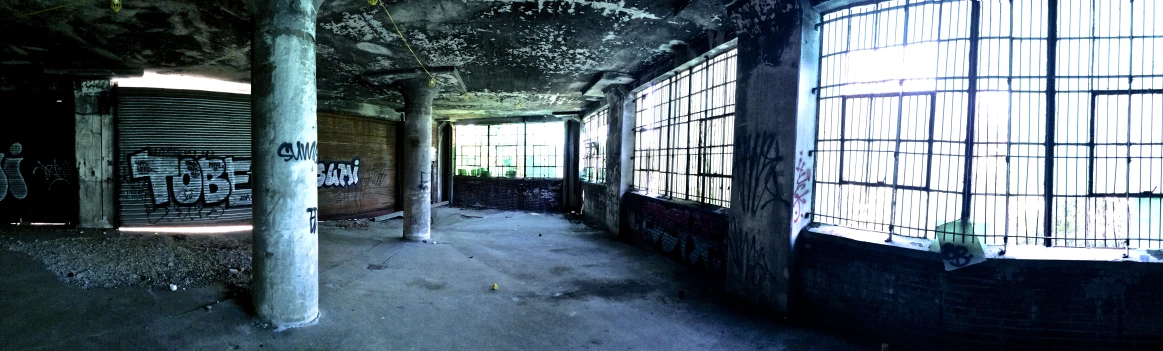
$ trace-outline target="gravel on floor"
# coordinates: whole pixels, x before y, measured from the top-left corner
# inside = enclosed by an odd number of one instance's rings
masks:
[[[215,236],[211,235],[156,235],[127,235],[96,237],[73,237],[44,240],[24,241],[11,237],[0,241],[0,248],[27,254],[40,261],[64,282],[84,289],[123,287],[128,286],[170,288],[196,288],[218,283],[233,287],[249,287],[251,279],[251,253],[252,241],[250,235]]]

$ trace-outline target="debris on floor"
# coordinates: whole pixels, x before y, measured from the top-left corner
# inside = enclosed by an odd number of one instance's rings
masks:
[[[343,220],[334,222],[336,226],[345,229],[365,229],[370,227],[370,221],[361,219],[359,220]]]
[[[470,219],[483,218],[483,216],[471,215],[461,214],[459,215],[463,218]]]
[[[178,286],[194,288],[220,283],[230,286],[249,287],[251,279],[251,236],[186,236],[178,237],[167,235],[124,235],[101,237],[72,237],[32,241],[10,240],[0,241],[0,248],[26,254],[43,263],[47,269],[68,284],[87,289],[132,286],[177,289]]]

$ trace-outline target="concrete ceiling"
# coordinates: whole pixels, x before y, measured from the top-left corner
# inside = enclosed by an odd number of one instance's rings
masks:
[[[731,31],[723,0],[459,0],[429,1],[381,0],[421,60],[428,66],[458,66],[467,91],[446,91],[437,99],[435,110],[438,119],[454,119],[551,115],[555,112],[580,111],[588,102],[581,92],[605,71],[634,73],[672,56],[671,47],[704,37],[705,33]],[[12,0],[0,3],[0,34],[0,75],[50,70],[130,68],[207,76],[237,81],[249,81],[251,24],[242,0],[124,0],[122,11],[114,12],[104,0]],[[366,83],[360,75],[367,72],[418,67],[382,8],[369,6],[367,1],[324,0],[316,29],[319,101],[341,101],[401,107],[400,95]],[[23,15],[61,5],[65,7],[36,14]]]

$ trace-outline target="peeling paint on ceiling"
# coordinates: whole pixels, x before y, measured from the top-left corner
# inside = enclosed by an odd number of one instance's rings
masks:
[[[692,41],[710,31],[732,31],[723,0],[672,1],[668,0],[381,0],[416,54],[427,66],[458,66],[468,92],[444,92],[433,106],[437,117],[446,119],[540,115],[579,110],[588,103],[580,91],[604,71],[637,72],[671,55],[671,46]],[[0,32],[29,34],[0,36],[0,73],[48,68],[137,68],[214,77],[237,81],[249,81],[251,26],[243,1],[231,0],[186,1],[157,0],[146,2],[125,2],[122,11],[115,13],[101,2],[80,2],[57,11],[0,22]],[[359,76],[368,71],[417,68],[416,60],[381,8],[368,6],[366,1],[325,0],[317,18],[317,80],[320,99],[332,99],[400,108],[400,94],[362,83]],[[21,13],[56,6],[58,1],[27,0],[0,4],[0,13]]]

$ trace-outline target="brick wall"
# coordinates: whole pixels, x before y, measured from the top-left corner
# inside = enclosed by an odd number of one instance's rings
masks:
[[[485,208],[542,212],[561,212],[563,207],[562,199],[563,191],[563,179],[525,179],[487,178],[464,176],[456,176],[453,182],[453,206]]]
[[[724,261],[726,257],[726,240],[729,223],[728,217],[721,208],[684,201],[668,201],[633,193],[627,193],[623,198],[621,205],[621,224],[620,235],[628,241],[651,247],[678,262],[694,267],[705,269],[714,274],[724,274],[725,270]]]
[[[581,182],[581,187],[583,194],[582,213],[582,217],[585,222],[590,225],[602,229],[606,229],[607,193],[607,189],[605,184],[598,184],[585,182]]]
[[[794,318],[812,325],[841,330],[870,342],[889,343],[892,350],[1034,350],[1163,349],[1163,266],[1158,263],[998,259],[952,271],[945,271],[938,254],[806,232],[798,240],[791,312]]]

